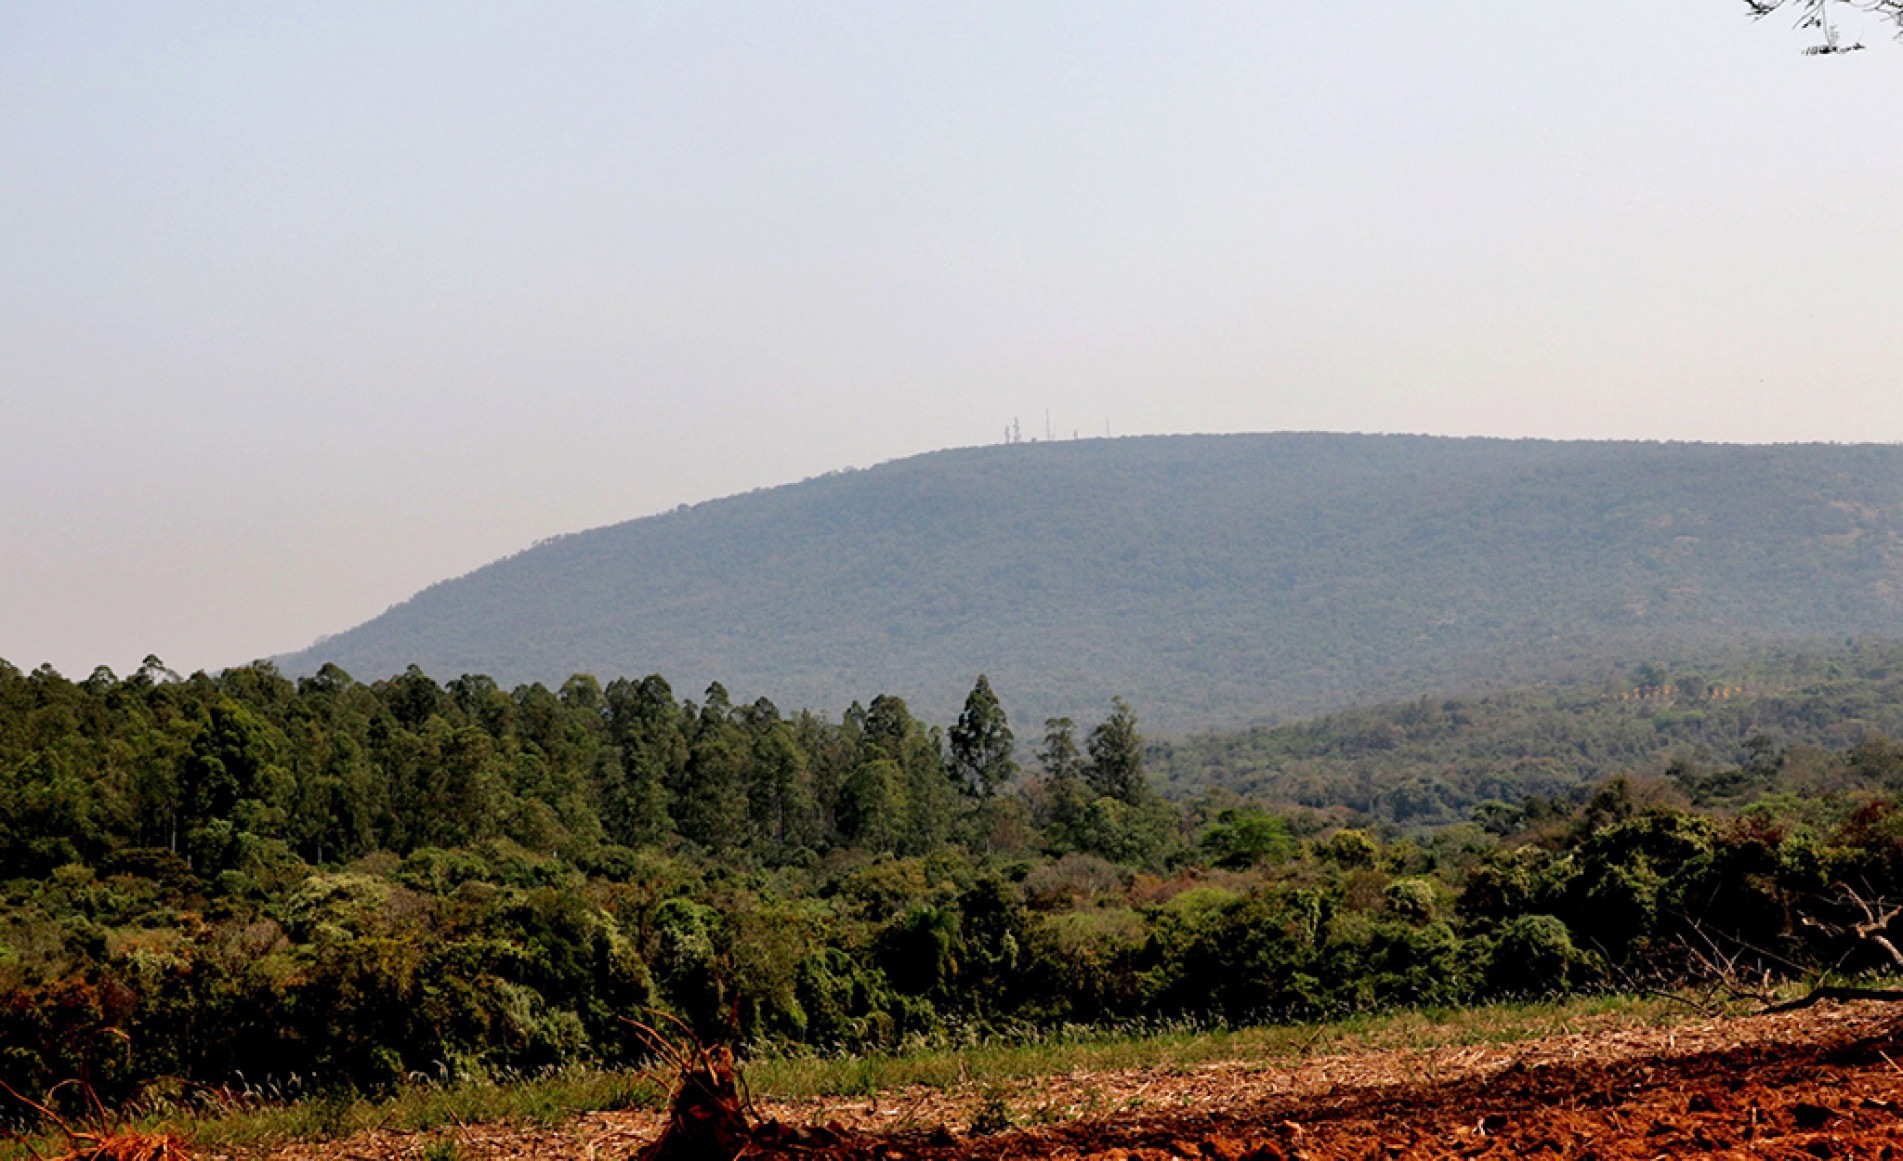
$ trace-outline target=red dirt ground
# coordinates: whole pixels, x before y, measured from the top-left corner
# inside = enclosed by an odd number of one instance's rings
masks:
[[[1554,1158],[1615,1160],[1678,1157],[1903,1158],[1903,1010],[1864,1004],[1656,1028],[1604,1027],[1554,1039],[1508,1045],[1346,1054],[1290,1062],[1074,1075],[1025,1084],[1004,1098],[1015,1121],[1047,1121],[975,1136],[969,1123],[983,1102],[978,1093],[926,1090],[867,1101],[767,1105],[760,1112],[779,1123],[746,1157],[804,1157],[834,1161],[1015,1161],[1032,1158],[1138,1161],[1201,1157],[1220,1161],[1334,1161],[1341,1158]],[[629,1158],[658,1132],[661,1119],[653,1113],[599,1113],[547,1130],[472,1125],[454,1135],[461,1158]],[[437,1136],[385,1134],[276,1152],[277,1161],[330,1161],[416,1157]]]
[[[1343,1090],[1325,1097],[1298,1096],[1220,1112],[1081,1122],[938,1148],[925,1141],[899,1150],[896,1155],[921,1158],[1088,1158],[1111,1161],[1206,1157],[1229,1161],[1332,1161],[1337,1158],[1555,1158],[1644,1159],[1685,1156],[1808,1158],[1903,1158],[1903,1071],[1894,1062],[1897,1025],[1893,1019],[1872,1034],[1796,1045],[1754,1045],[1686,1056],[1518,1066],[1454,1081]],[[869,1142],[850,1156],[872,1158],[894,1157],[892,1149]]]

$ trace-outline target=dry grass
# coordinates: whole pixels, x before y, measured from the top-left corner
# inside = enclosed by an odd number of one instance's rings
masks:
[[[56,1086],[43,1101],[27,1097],[0,1081],[0,1093],[36,1116],[43,1130],[37,1137],[16,1136],[9,1143],[41,1161],[187,1161],[189,1154],[184,1141],[170,1130],[147,1130],[131,1127],[106,1108],[90,1085],[73,1080]],[[81,1111],[77,1116],[64,1116],[52,1107],[61,1088],[78,1094]]]
[[[1159,1025],[1111,1031],[1078,1030],[1011,1041],[983,1041],[956,1047],[920,1047],[899,1054],[832,1057],[798,1056],[754,1060],[747,1068],[747,1078],[757,1096],[781,1100],[867,1096],[918,1086],[942,1088],[1078,1073],[1133,1069],[1191,1069],[1214,1063],[1282,1062],[1332,1052],[1430,1049],[1462,1045],[1499,1044],[1564,1035],[1602,1024],[1664,1025],[1690,1018],[1686,1009],[1655,998],[1593,997],[1555,1003],[1509,1004],[1475,1008],[1351,1017],[1331,1022],[1228,1030]]]

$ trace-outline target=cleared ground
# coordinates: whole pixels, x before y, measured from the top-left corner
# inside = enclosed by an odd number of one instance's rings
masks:
[[[1499,1046],[1469,1045],[1313,1055],[1301,1060],[1083,1072],[1014,1083],[906,1089],[863,1100],[758,1101],[758,1114],[788,1127],[764,1150],[748,1154],[864,1159],[1075,1158],[1126,1161],[1181,1157],[1284,1159],[1485,1157],[1644,1158],[1687,1156],[1810,1158],[1903,1158],[1903,1005],[1860,1004],[1651,1027],[1607,1020],[1573,1033]],[[633,1155],[662,1129],[658,1112],[595,1112],[549,1127],[458,1125],[422,1133],[368,1132],[330,1143],[274,1149],[277,1161],[402,1158],[623,1158]]]

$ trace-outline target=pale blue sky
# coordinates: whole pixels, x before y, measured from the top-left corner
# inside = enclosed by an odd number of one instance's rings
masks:
[[[1411,5],[1169,4],[37,4],[0,0],[0,658],[81,675],[100,662],[128,672],[149,651],[186,670],[287,651],[537,539],[840,468],[999,438],[1006,423],[1088,434],[1310,429],[1726,440],[1903,440],[1903,214],[1903,49],[1871,26],[1866,53],[1811,59],[1785,18],[1753,24],[1736,0]]]

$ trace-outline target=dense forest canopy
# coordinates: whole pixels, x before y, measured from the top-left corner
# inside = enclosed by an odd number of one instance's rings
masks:
[[[83,1076],[110,1099],[164,1084],[252,1082],[294,1092],[634,1059],[641,1049],[620,1016],[656,1004],[707,1035],[756,1051],[880,1050],[925,1040],[1157,1017],[1235,1024],[1611,986],[1683,972],[1687,940],[1716,941],[1770,971],[1881,966],[1838,932],[1862,901],[1903,896],[1903,749],[1875,731],[1897,653],[1853,650],[1761,722],[1811,723],[1822,746],[1747,736],[1743,758],[1579,783],[1563,793],[1480,803],[1460,822],[1399,827],[1342,802],[1317,809],[1210,788],[1174,802],[1155,793],[1136,709],[1119,698],[1092,715],[1015,730],[991,681],[977,679],[948,731],[883,693],[832,718],[734,699],[718,683],[684,700],[662,678],[515,686],[472,675],[440,683],[415,667],[366,685],[333,666],[293,682],[266,665],[180,678],[154,659],[125,679],[102,669],[79,681],[0,664],[0,1079],[24,1092]],[[1480,737],[1532,739],[1556,722],[1551,705],[1513,703]],[[1627,691],[1638,699],[1703,694],[1690,675],[1638,671]],[[1434,736],[1475,745],[1443,722],[1402,743],[1424,754]],[[1326,755],[1342,719],[1314,727],[1308,753]],[[1830,716],[1855,712],[1856,728],[1832,733]],[[1796,672],[1813,663],[1784,658],[1763,671]]]
[[[666,672],[680,687],[767,690],[783,705],[838,713],[868,689],[918,689],[917,712],[949,722],[973,673],[988,672],[1013,718],[1028,723],[1128,696],[1152,725],[1171,731],[1279,720],[1438,689],[1498,687],[1645,657],[1753,641],[1903,633],[1903,447],[1755,446],[1286,434],[1064,441],[944,451],[559,538],[419,594],[380,617],[279,663],[287,674],[308,676],[330,661],[353,673],[488,673],[504,684]]]

